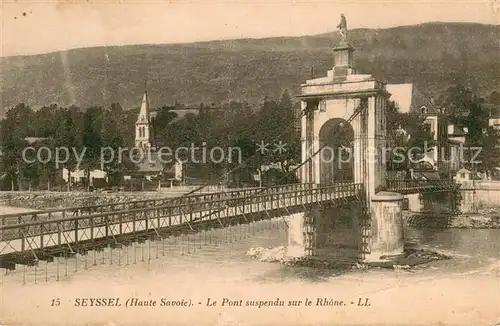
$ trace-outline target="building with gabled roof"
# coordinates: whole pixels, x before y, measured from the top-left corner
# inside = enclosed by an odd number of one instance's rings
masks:
[[[398,106],[401,113],[410,113],[430,115],[437,115],[439,111],[432,102],[429,98],[419,91],[415,84],[411,83],[405,83],[403,84],[387,84],[386,89],[391,95],[390,100],[395,102]]]
[[[425,118],[425,123],[430,126],[430,130],[433,134],[433,140],[438,144],[443,144],[448,139],[447,128],[447,122],[445,118],[431,100],[418,90],[415,84],[411,83],[404,83],[402,84],[387,84],[386,89],[391,95],[390,100],[395,102],[399,109],[399,112],[418,115]],[[432,165],[434,169],[438,170],[438,166],[442,163],[440,158],[449,156],[449,147],[447,144],[444,149],[437,146],[432,147],[430,151],[426,153],[422,160]]]
[[[500,129],[500,105],[490,104],[484,104],[484,106],[488,112],[488,125],[496,129]]]

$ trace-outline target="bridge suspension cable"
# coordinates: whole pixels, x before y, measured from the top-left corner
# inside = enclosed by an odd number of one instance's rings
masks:
[[[223,176],[218,179],[220,181],[224,180],[227,176],[236,171],[240,168],[245,165],[245,163],[258,154],[254,152],[246,161],[239,164],[234,168],[230,170],[225,172]],[[198,187],[184,194],[175,197],[171,199],[172,201],[184,197],[191,195],[209,186],[210,185],[206,184]],[[291,173],[296,171],[307,163],[327,145],[321,147],[318,151],[314,153],[305,161],[290,171],[289,172],[286,177],[288,177]],[[355,117],[359,114],[364,107],[360,104],[356,110],[349,116],[343,118],[349,123],[353,121]],[[279,136],[280,137],[295,127],[295,121],[285,129],[285,130],[281,132],[274,138],[272,142],[279,140]],[[301,110],[300,119],[301,119],[311,111],[307,106],[305,109]],[[265,187],[261,189],[261,192],[267,191],[269,187]],[[285,178],[280,178],[279,181],[281,181]],[[335,129],[334,134],[338,131]]]
[[[237,166],[232,169],[225,172],[221,177],[217,179],[217,181],[221,181],[223,180],[232,173],[236,171],[247,164],[244,164],[251,160],[250,159],[257,155],[257,153],[254,153],[243,162],[239,163]],[[295,128],[295,122],[293,122],[283,131],[280,132],[277,136],[273,138],[272,142],[278,141],[280,137]],[[210,185],[206,184],[198,187],[180,196],[171,199],[174,200],[183,197],[191,195],[209,186]],[[300,119],[305,116],[308,112],[309,111],[306,107],[306,109],[302,110],[300,115]]]
[[[303,162],[290,171],[289,174],[291,174],[297,171],[323,150],[327,145],[328,144],[324,144],[308,158]],[[351,123],[362,111],[366,109],[366,104],[360,103],[360,104],[352,114],[345,120],[349,123]],[[206,218],[212,215],[222,211],[228,207],[228,206],[225,207],[214,211],[207,214],[200,218],[202,219]],[[264,187],[257,192],[256,195],[263,192],[267,190],[272,187],[267,186],[269,187]],[[283,181],[284,177],[288,177],[288,175],[285,176],[280,178],[278,181]],[[338,132],[338,128],[334,131],[334,135]],[[306,113],[307,115],[307,112],[305,109]]]

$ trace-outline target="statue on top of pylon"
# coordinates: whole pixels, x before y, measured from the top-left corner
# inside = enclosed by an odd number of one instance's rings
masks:
[[[347,23],[344,14],[341,14],[341,20],[339,24],[337,25],[337,29],[338,29],[341,36],[341,43],[347,43]]]

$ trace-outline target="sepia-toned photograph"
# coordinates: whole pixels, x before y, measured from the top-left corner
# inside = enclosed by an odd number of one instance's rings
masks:
[[[0,326],[289,326],[500,326],[500,4],[499,0],[381,1],[127,0],[0,0]]]

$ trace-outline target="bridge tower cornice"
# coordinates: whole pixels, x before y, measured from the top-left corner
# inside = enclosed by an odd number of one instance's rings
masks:
[[[385,98],[389,98],[391,94],[383,90],[366,90],[368,91],[348,92],[324,93],[311,94],[303,95],[296,95],[295,98],[305,101],[312,100],[337,99],[347,99],[358,98],[360,99],[364,97],[381,96]]]

